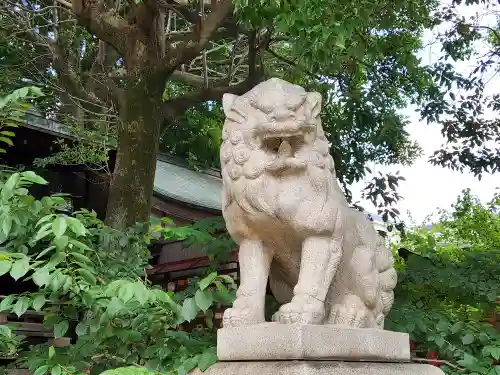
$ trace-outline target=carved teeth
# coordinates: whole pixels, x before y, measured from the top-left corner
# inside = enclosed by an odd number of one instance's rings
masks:
[[[282,140],[278,150],[278,155],[281,157],[293,157],[293,152],[292,148],[290,144],[287,140]]]

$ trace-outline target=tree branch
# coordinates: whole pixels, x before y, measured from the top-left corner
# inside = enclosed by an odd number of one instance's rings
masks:
[[[298,68],[305,72],[307,74],[318,80],[323,80],[322,77],[305,69],[295,62],[285,57],[280,55],[271,49],[267,47],[266,51],[279,60],[280,60],[285,63]]]
[[[160,69],[162,74],[165,79],[170,75],[182,64],[186,63],[198,55],[206,46],[224,22],[228,16],[232,14],[233,8],[232,0],[221,0],[215,7],[212,12],[202,18],[201,27],[192,31],[188,40],[175,47],[170,44],[166,57],[160,62]]]
[[[206,83],[204,77],[199,76],[195,74],[190,73],[181,71],[176,71],[171,74],[170,78],[174,81],[192,86],[201,88],[206,87]],[[208,87],[213,87],[218,85],[224,81],[221,79],[210,78],[208,80]]]
[[[250,79],[247,78],[246,80],[235,85],[215,87],[186,94],[182,96],[174,98],[164,102],[162,110],[165,120],[168,122],[176,119],[189,108],[198,103],[208,101],[219,101],[225,93],[231,93],[237,95],[241,95],[251,89],[252,85]]]
[[[125,54],[127,40],[132,30],[128,22],[122,17],[116,13],[114,9],[107,9],[104,0],[72,0],[72,9],[78,22],[87,28],[91,33],[96,35],[100,39],[112,45],[121,55]]]

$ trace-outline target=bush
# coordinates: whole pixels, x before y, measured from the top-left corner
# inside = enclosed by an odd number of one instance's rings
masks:
[[[439,223],[430,229],[423,227],[409,231],[402,245],[413,252],[406,262],[402,261],[398,262],[399,282],[396,291],[396,302],[387,322],[387,328],[400,331],[408,332],[415,345],[415,354],[435,358],[435,352],[444,362],[441,367],[447,374],[500,374],[500,367],[496,364],[500,357],[500,336],[495,328],[496,322],[486,322],[487,317],[497,309],[497,300],[500,293],[500,217],[496,214],[500,201],[496,200],[485,206],[472,196],[469,191],[465,191],[454,206],[452,212],[444,213]]]
[[[47,183],[39,176],[30,171],[12,174],[0,184],[0,276],[8,274],[16,281],[27,281],[33,283],[33,291],[7,296],[0,304],[0,310],[21,316],[30,308],[45,313],[44,326],[54,329],[56,338],[76,333],[69,347],[56,348],[46,345],[37,345],[28,352],[22,352],[14,365],[26,367],[36,375],[53,375],[86,373],[97,374],[103,371],[129,365],[148,368],[152,371],[185,373],[197,366],[204,370],[216,361],[215,336],[211,330],[188,333],[177,330],[180,324],[191,321],[199,314],[211,316],[211,308],[214,304],[231,302],[234,297],[224,286],[233,281],[229,278],[212,273],[198,283],[190,294],[176,294],[155,288],[146,281],[145,270],[149,254],[147,244],[153,239],[163,235],[168,239],[220,240],[195,228],[186,227],[176,228],[166,219],[153,225],[140,225],[123,232],[106,227],[92,212],[82,211],[71,214],[65,211],[66,204],[64,196],[56,195],[38,200],[28,193],[31,185]],[[0,348],[4,355],[16,355],[20,340],[4,326],[0,331]]]

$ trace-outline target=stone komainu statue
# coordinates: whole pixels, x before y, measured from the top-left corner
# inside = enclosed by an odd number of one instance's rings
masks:
[[[274,78],[260,84],[244,95],[224,94],[223,106],[226,117],[222,137],[223,141],[220,152],[223,181],[223,213],[229,233],[240,246],[239,255],[241,282],[233,307],[224,313],[223,326],[249,325],[264,322],[264,302],[268,277],[274,296],[282,305],[272,320],[283,323],[328,324],[343,324],[355,327],[383,328],[384,320],[393,303],[393,291],[397,279],[392,255],[363,214],[350,208],[336,180],[333,160],[329,153],[329,146],[320,122],[321,96],[315,92],[306,92],[302,87]]]

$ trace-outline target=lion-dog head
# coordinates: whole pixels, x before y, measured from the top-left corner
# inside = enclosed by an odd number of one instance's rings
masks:
[[[225,94],[223,98],[223,107],[226,118],[222,134],[222,143],[220,153],[223,180],[224,184],[223,195],[223,211],[235,202],[243,212],[254,214],[258,212],[273,215],[275,202],[264,194],[270,183],[277,183],[288,175],[311,184],[319,185],[317,190],[327,195],[333,193],[329,190],[339,185],[329,182],[335,180],[333,159],[329,154],[329,145],[322,128],[319,114],[321,107],[321,95],[316,92],[307,92],[301,87],[276,78],[272,78],[258,85],[242,96]]]

